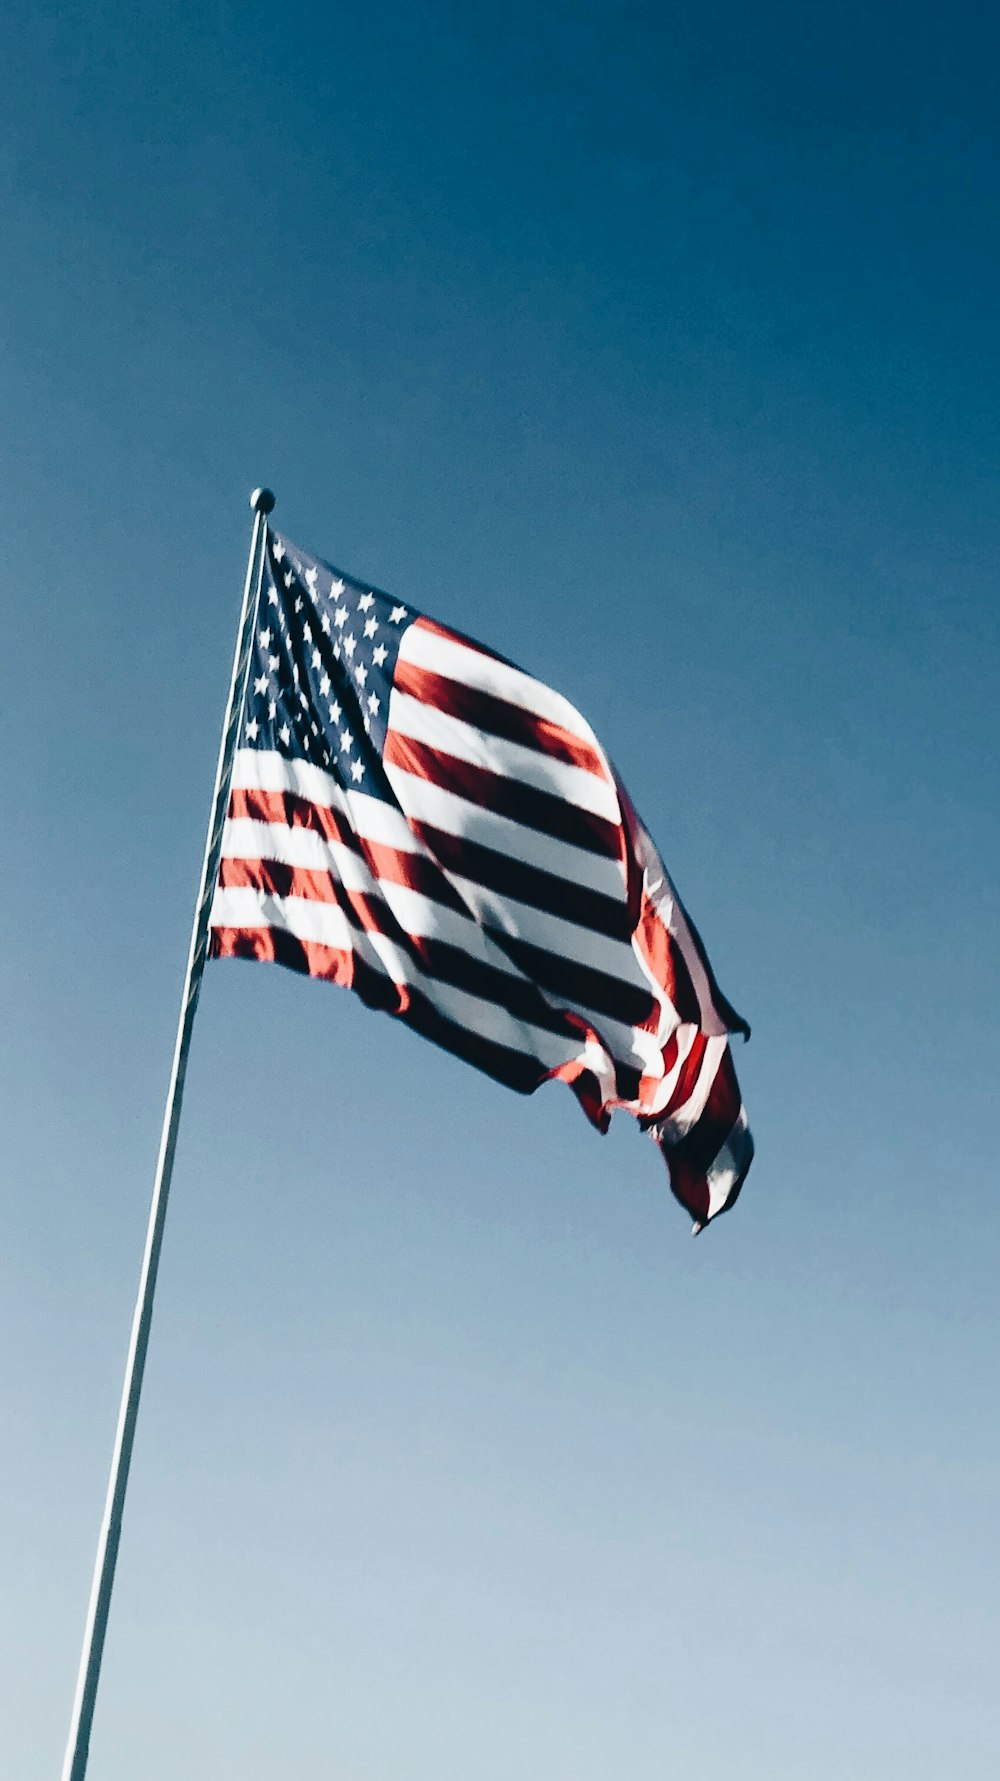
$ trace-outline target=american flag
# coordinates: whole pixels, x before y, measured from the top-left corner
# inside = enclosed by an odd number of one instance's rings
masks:
[[[719,991],[702,945],[628,796],[589,724],[566,699],[495,653],[324,563],[269,530],[211,927],[211,955],[274,961],[344,986],[501,1082],[526,1094],[555,1077],[568,1083],[599,1130],[619,1107],[635,1116],[664,1152],[674,1193],[700,1227],[735,1202],[754,1152],[726,1035],[750,1031]]]

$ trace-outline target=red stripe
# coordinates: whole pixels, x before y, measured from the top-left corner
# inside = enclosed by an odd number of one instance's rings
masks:
[[[413,955],[417,944],[374,888],[349,889],[334,872],[302,868],[277,860],[224,856],[220,862],[219,884],[223,888],[250,888],[281,898],[299,898],[339,907],[358,932],[376,932]]]
[[[449,872],[615,939],[628,940],[631,936],[624,894],[620,900],[514,859],[510,856],[421,822],[411,822],[410,828],[426,850],[425,855],[360,838],[350,826],[345,815],[291,793],[241,788],[232,790],[229,817],[317,833],[329,842],[342,845],[369,861],[376,876],[408,886],[439,902],[467,914],[467,907],[446,877]]]
[[[230,816],[293,829],[305,829],[318,834],[331,843],[343,845],[367,862],[374,877],[408,887],[430,899],[465,916],[469,915],[468,908],[433,858],[424,853],[401,849],[360,837],[348,825],[347,819],[325,806],[316,805],[291,793],[236,790],[231,795]],[[304,889],[276,894],[311,896],[312,892]]]
[[[639,916],[634,933],[634,940],[655,979],[662,987],[682,1022],[701,1026],[701,1009],[683,954],[644,890],[641,897]],[[660,1017],[657,1009],[655,1018]]]
[[[220,863],[219,886],[252,888],[281,898],[295,897],[340,907],[357,932],[375,932],[391,939],[411,958],[416,970],[504,1008],[515,1018],[568,1037],[565,1009],[587,1008],[626,1024],[651,1029],[659,1013],[648,991],[487,926],[488,935],[531,980],[515,978],[470,956],[462,947],[436,939],[410,935],[375,889],[348,892],[334,872],[299,867],[277,860],[225,857]],[[366,858],[375,878],[403,884],[473,920],[469,910],[432,859],[407,851],[359,840],[339,813],[292,794],[241,788],[232,792],[231,815],[316,832]],[[699,1033],[667,1106],[656,1114],[659,1121],[684,1104],[696,1084],[706,1042]],[[663,1078],[645,1080],[632,1063],[615,1058],[618,1094],[623,1101],[638,1101]],[[293,962],[294,968],[350,985],[346,955],[315,943],[321,970]],[[571,1084],[592,1119],[594,1084],[588,1073]],[[264,929],[246,929],[239,956],[252,956]],[[664,1048],[664,1075],[673,1068],[678,1044],[674,1033]],[[447,863],[457,871],[470,864],[456,852]],[[290,935],[284,945],[294,952],[299,943]]]
[[[576,1057],[551,1072],[551,1079],[563,1081],[572,1089],[588,1118],[602,1132],[607,1132],[610,1125],[611,1114],[604,1102],[601,1086],[595,1074]]]
[[[449,870],[615,938],[626,939],[624,906],[607,897],[421,824],[413,824],[416,837],[444,854],[444,871],[427,857],[359,839],[336,813],[291,794],[241,790],[232,792],[230,815],[311,830],[334,842],[340,841],[369,863],[374,878],[402,884],[473,921],[473,915],[446,875]],[[552,1001],[609,1016],[624,1025],[653,1029],[660,1012],[648,989],[512,937],[502,930],[482,923],[489,938],[530,978],[534,1008],[511,1008],[519,1017],[552,1029]],[[416,944],[379,899],[358,892],[349,897],[333,873],[291,866],[286,863],[226,856],[220,864],[220,886],[256,888],[281,897],[293,896],[340,905],[359,928],[372,928],[409,947]],[[628,1100],[639,1094],[640,1071],[618,1060],[619,1093]],[[494,1000],[508,1001],[468,980],[478,967],[470,958],[465,980],[449,972],[448,981]]]
[[[471,996],[505,1009],[514,1019],[574,1039],[579,1027],[562,1008],[552,1008],[535,984],[470,955],[464,948],[434,936],[410,935],[377,893],[348,891],[334,874],[300,869],[278,861],[224,858],[219,866],[221,888],[251,888],[280,898],[297,897],[339,907],[357,933],[375,933],[390,939],[411,960],[415,972],[459,989]]]
[[[387,733],[383,756],[386,765],[397,767],[457,795],[478,806],[593,853],[616,859],[622,856],[623,838],[619,825],[576,806],[563,797],[531,787],[509,777],[469,763],[390,729]]]
[[[682,907],[684,920],[694,949],[697,954],[709,986],[709,993],[715,1010],[728,1032],[737,1033],[749,1040],[751,1032],[749,1024],[734,1008],[722,992],[717,982],[701,937],[687,910]]]
[[[543,1082],[558,1075],[566,1079],[590,1119],[603,1130],[608,1123],[596,1079],[590,1070],[570,1065],[552,1072],[538,1060],[480,1035],[443,1015],[420,989],[392,982],[357,955],[293,936],[284,930],[272,928],[229,928],[212,928],[209,947],[212,958],[242,958],[265,962],[276,962],[307,975],[353,988],[365,1004],[401,1020],[421,1035],[496,1080],[524,1095],[532,1092]],[[579,1041],[579,1031],[574,1027],[574,1038]]]
[[[353,985],[355,960],[353,952],[340,950],[314,942],[302,941],[282,930],[262,927],[249,928],[213,927],[210,934],[209,953],[212,958],[241,958],[267,962],[279,962],[317,978],[348,987]]]
[[[658,1075],[643,1075],[639,1086],[637,1099],[648,1107],[652,1098],[662,1083],[671,1073],[676,1065],[679,1048],[679,1029],[675,1029],[668,1038],[661,1051],[662,1069]],[[651,1118],[659,1119],[661,1115],[657,1114]],[[639,1117],[642,1117],[640,1108]]]
[[[661,958],[665,988],[672,969],[678,996],[688,1010],[693,1005],[697,1013],[684,1015],[700,1026],[710,1010],[701,1008],[685,952],[685,936],[704,973],[711,1007],[723,1027],[730,1032],[738,1032],[749,1039],[750,1027],[721,993],[699,934],[676,893],[677,923],[682,933],[667,936],[672,949],[670,961],[664,958],[655,930],[658,925],[666,932],[665,925],[655,912],[647,913],[643,871],[636,856],[637,837],[641,833],[654,853],[653,845],[621,780],[614,775],[623,828],[629,904],[634,911],[638,938],[640,931],[650,954]],[[672,994],[674,1005],[680,1009],[680,1004]]]
[[[484,923],[484,929],[525,974],[563,1005],[606,1015],[627,1026],[648,1027],[651,1010],[655,1008],[654,998],[648,989],[597,969],[549,952],[542,948]]]
[[[328,872],[298,868],[276,860],[236,858],[224,856],[220,862],[219,883],[221,888],[253,888],[281,897],[294,897],[330,904],[340,904],[340,883]]]
[[[213,928],[209,945],[212,957],[239,957],[268,962],[277,962],[302,973],[351,987],[367,1005],[396,1017],[433,1042],[518,1092],[531,1093],[549,1073],[538,1060],[455,1023],[434,1007],[424,992],[409,985],[396,983],[356,955],[302,939],[276,928]]]
[[[563,763],[591,772],[607,784],[610,776],[601,757],[592,746],[560,725],[491,694],[407,661],[399,657],[394,674],[393,688],[484,732],[522,745]]]
[[[667,1163],[672,1193],[703,1224],[709,1217],[709,1188],[707,1173],[731,1138],[740,1116],[741,1098],[731,1054],[727,1046],[722,1056],[704,1112],[692,1130],[674,1145],[661,1138],[658,1143]],[[740,1140],[741,1154],[735,1158],[738,1168],[737,1178],[723,1207],[718,1208],[715,1216],[735,1203],[753,1158],[753,1145],[748,1131]]]
[[[658,1120],[671,1116],[685,1105],[696,1087],[703,1062],[708,1041],[705,1035],[699,1031],[695,1035],[690,1051],[681,1066],[677,1081],[664,1108],[657,1114]]]
[[[453,835],[432,825],[413,820],[409,826],[446,871],[525,904],[618,940],[627,941],[632,937],[623,887],[619,899],[516,859],[461,836]]]
[[[328,806],[315,804],[301,796],[287,791],[265,791],[252,788],[234,788],[231,793],[229,811],[230,819],[247,819],[294,829],[305,829],[323,836],[326,840],[346,846],[356,853],[360,852],[360,842],[346,815]]]
[[[427,898],[465,917],[469,917],[469,909],[432,857],[406,850],[400,850],[366,839],[361,844],[361,850],[375,878],[407,887]]]

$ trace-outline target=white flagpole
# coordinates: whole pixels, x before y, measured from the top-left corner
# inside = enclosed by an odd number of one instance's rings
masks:
[[[223,827],[228,806],[233,759],[242,712],[263,569],[268,515],[274,507],[274,495],[267,489],[255,489],[249,500],[255,516],[225,723],[219,753],[211,815],[196,906],[136,1302],[103,1520],[101,1527],[62,1781],[84,1781],[137,1418],[192,1029],[206,959],[210,914],[220,858]]]

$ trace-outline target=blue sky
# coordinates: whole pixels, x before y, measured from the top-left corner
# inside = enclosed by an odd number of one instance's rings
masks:
[[[209,967],[198,1022],[93,1752],[93,1781],[312,1774],[344,1781],[661,1781],[927,1781],[997,1772],[996,1366],[997,745],[997,22],[978,7],[556,6],[128,6],[8,6],[2,142],[6,786],[0,1389],[4,1428],[2,1764],[24,1781],[56,1772],[69,1713],[249,533],[248,488],[269,482],[283,532],[519,660],[581,705],[616,760],[755,1036],[737,1058],[759,1152],[739,1207],[696,1244],[634,1129],[598,1138],[558,1087],[522,1102],[328,987],[233,963]]]

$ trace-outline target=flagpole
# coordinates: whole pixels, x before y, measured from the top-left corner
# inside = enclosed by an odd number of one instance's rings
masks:
[[[226,717],[219,751],[212,807],[194,919],[135,1308],[103,1519],[101,1526],[69,1736],[61,1781],[84,1781],[121,1530],[121,1526],[150,1329],[153,1304],[192,1030],[207,953],[210,913],[216,883],[236,742],[242,713],[263,567],[268,515],[274,508],[274,496],[268,489],[255,489],[249,498],[254,520]]]

